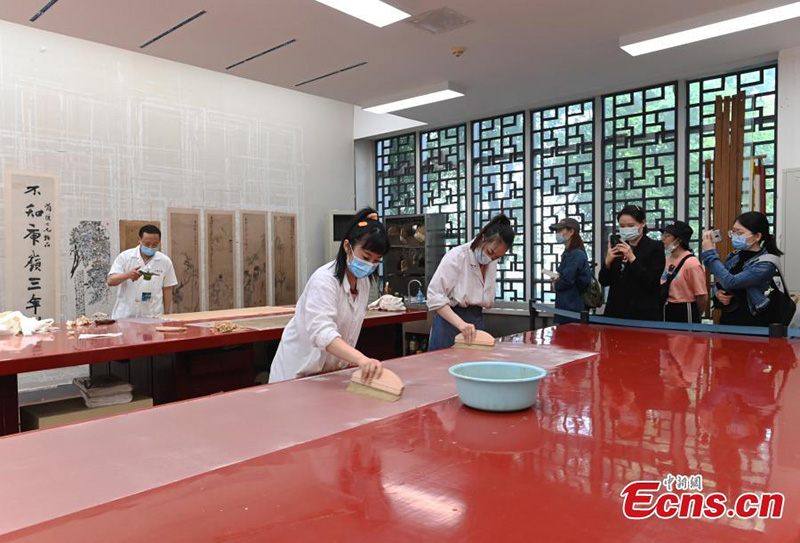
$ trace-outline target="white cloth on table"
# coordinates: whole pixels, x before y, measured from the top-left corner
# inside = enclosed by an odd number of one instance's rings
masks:
[[[26,316],[18,311],[0,313],[0,332],[9,335],[15,335],[20,334],[27,336],[37,333],[50,331],[55,319],[45,319],[39,320],[35,318]]]
[[[357,279],[357,297],[351,294],[347,277],[341,284],[334,274],[335,263],[331,262],[317,269],[308,282],[296,306],[294,316],[286,327],[271,367],[269,382],[273,383],[342,369],[345,365],[342,361],[327,352],[327,347],[338,338],[342,338],[348,345],[355,347],[366,315],[370,284],[369,278]]]
[[[370,304],[367,309],[371,310],[400,311],[405,311],[406,308],[401,298],[391,295],[383,295],[377,300]]]
[[[481,272],[480,266],[470,246],[471,242],[454,248],[445,255],[438,267],[428,287],[427,294],[427,305],[432,312],[448,305],[452,307],[458,306],[462,307],[477,306],[487,309],[494,306],[496,291],[497,260],[492,262],[486,266],[485,279]]]

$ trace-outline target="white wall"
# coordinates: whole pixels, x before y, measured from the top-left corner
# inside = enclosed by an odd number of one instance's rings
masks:
[[[798,261],[795,253],[800,247],[797,241],[797,234],[790,234],[786,227],[786,216],[799,208],[800,201],[789,201],[784,199],[787,193],[784,187],[784,173],[790,170],[800,168],[800,46],[779,52],[778,87],[778,136],[777,155],[778,163],[777,174],[779,207],[777,230],[781,236],[778,243],[784,251],[793,253],[793,261]],[[792,291],[800,291],[800,268],[790,265],[787,271],[787,282]]]
[[[784,50],[779,53],[778,83],[778,150],[778,165],[777,169],[779,190],[783,182],[783,172],[787,170],[800,167],[800,46],[790,49]]]
[[[74,304],[70,300],[68,244],[69,231],[80,220],[98,220],[109,224],[113,258],[118,249],[118,219],[160,219],[166,230],[168,207],[237,210],[268,210],[298,213],[300,286],[324,258],[325,218],[329,209],[351,209],[354,205],[353,106],[255,82],[0,21],[0,171],[25,170],[57,175],[61,180],[62,318],[74,318]],[[0,223],[0,248],[5,247],[4,216]],[[0,306],[6,311],[4,293],[0,289]],[[0,254],[0,270],[5,273],[5,256]]]

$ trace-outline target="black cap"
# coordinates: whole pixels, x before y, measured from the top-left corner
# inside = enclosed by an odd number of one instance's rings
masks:
[[[564,228],[568,228],[572,229],[576,231],[580,231],[580,225],[578,221],[574,219],[570,218],[566,218],[559,221],[555,224],[550,226],[550,230],[553,231]]]
[[[658,229],[663,233],[668,233],[681,240],[686,243],[690,242],[694,232],[692,228],[686,223],[682,221],[673,221]]]

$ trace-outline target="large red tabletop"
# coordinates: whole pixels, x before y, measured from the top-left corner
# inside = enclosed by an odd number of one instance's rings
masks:
[[[248,329],[226,334],[214,333],[208,328],[180,323],[175,324],[188,328],[186,332],[176,334],[156,331],[156,327],[171,324],[163,321],[123,320],[111,325],[84,327],[77,329],[77,333],[122,333],[120,337],[91,339],[80,339],[68,336],[68,330],[63,326],[53,332],[24,337],[20,336],[0,338],[0,376],[100,362],[118,359],[136,358],[184,351],[208,349],[230,345],[279,340],[291,314],[265,317],[261,321],[274,321],[274,325],[263,329]],[[390,325],[427,319],[427,311],[407,311],[391,313],[370,312],[364,323],[365,328]]]
[[[453,349],[387,363],[406,380],[407,392],[398,403],[384,403],[343,392],[349,372],[254,388],[78,425],[0,439],[0,541],[65,542],[374,541],[545,541],[550,542],[693,541],[797,543],[800,532],[800,384],[796,362],[800,344],[781,339],[743,338],[578,325],[565,326],[520,336],[488,353]],[[631,521],[622,516],[620,490],[637,479],[659,480],[670,474],[702,474],[707,491],[716,490],[734,497],[745,491],[785,493],[786,503],[782,519],[662,520]],[[501,359],[540,364],[549,369],[536,408],[511,415],[482,413],[461,406],[446,368],[456,362],[474,359]]]

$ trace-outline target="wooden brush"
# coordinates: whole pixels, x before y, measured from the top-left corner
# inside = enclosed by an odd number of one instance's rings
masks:
[[[350,383],[346,391],[383,401],[394,402],[400,399],[404,389],[404,385],[398,376],[393,372],[384,368],[380,377],[367,381],[363,377],[361,369],[357,370],[352,374]]]
[[[464,338],[463,334],[458,334],[455,339],[455,348],[459,348],[481,350],[492,350],[495,345],[495,338],[486,332],[478,330],[472,344],[467,344]]]

